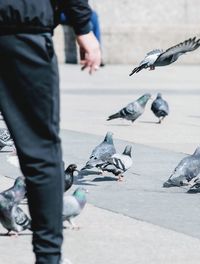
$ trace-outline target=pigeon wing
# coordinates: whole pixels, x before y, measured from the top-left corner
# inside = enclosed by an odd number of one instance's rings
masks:
[[[196,37],[192,38],[191,38],[172,47],[171,47],[159,55],[156,61],[156,62],[165,60],[172,56],[178,56],[184,53],[192,51],[196,49],[200,46],[200,39],[196,40]]]
[[[15,222],[18,227],[18,231],[20,231],[28,229],[31,227],[31,222],[29,218],[20,207],[16,206],[14,206],[13,215]]]
[[[81,209],[80,206],[77,201],[75,197],[71,196],[64,196],[63,201],[63,220],[65,220],[71,217],[74,217],[80,214]]]

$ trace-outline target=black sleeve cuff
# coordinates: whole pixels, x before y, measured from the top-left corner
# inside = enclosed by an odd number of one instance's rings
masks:
[[[91,30],[91,22],[87,22],[86,24],[81,26],[82,27],[76,27],[74,24],[73,27],[76,35],[83,35],[89,33]]]

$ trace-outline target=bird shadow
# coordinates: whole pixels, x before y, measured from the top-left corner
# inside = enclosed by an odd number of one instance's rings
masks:
[[[12,150],[1,150],[0,153],[12,153],[14,151]]]
[[[107,124],[107,126],[131,126],[131,124]]]
[[[84,177],[84,176],[93,175],[100,175],[101,173],[102,172],[91,170],[90,170],[84,169],[86,170],[79,171],[78,175],[77,176],[78,179],[80,179]]]
[[[93,182],[97,182],[110,181],[117,181],[117,178],[109,177],[110,176],[106,176],[104,177],[98,177],[94,179],[93,178]]]
[[[83,186],[98,186],[96,184],[90,183],[86,180],[80,180],[82,181],[78,180],[76,181],[74,181],[74,185],[78,186],[82,185]]]
[[[187,117],[194,118],[198,118],[199,120],[200,116],[196,115],[190,115]]]
[[[13,233],[9,234],[5,233],[0,233],[0,237],[15,237],[15,234],[11,234]],[[31,233],[21,233],[17,234],[17,236],[29,236],[33,234]]]
[[[137,122],[143,123],[156,124],[160,124],[160,123],[153,121],[139,121]]]

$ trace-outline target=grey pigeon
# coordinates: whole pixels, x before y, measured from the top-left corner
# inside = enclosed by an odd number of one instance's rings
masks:
[[[193,51],[197,49],[200,45],[200,39],[196,39],[196,37],[192,38],[190,38],[170,48],[165,51],[157,49],[150,51],[146,56],[140,63],[139,66],[133,69],[129,76],[134,75],[132,74],[137,73],[143,69],[150,68],[150,70],[154,70],[156,66],[165,66],[170,64],[176,61],[179,57],[181,55],[187,52]]]
[[[63,221],[67,221],[66,220],[71,224],[73,228],[79,228],[74,224],[73,219],[74,218],[80,214],[84,207],[86,203],[86,196],[87,190],[83,188],[79,187],[74,191],[73,195],[64,195],[63,202]]]
[[[170,177],[163,185],[163,187],[173,187],[178,186],[178,187],[182,186],[186,186],[190,185],[190,181],[196,177],[197,177],[200,172],[200,147],[198,147],[193,154],[186,157],[181,160]]]
[[[159,118],[159,119],[158,123],[162,123],[161,122],[169,113],[169,107],[167,101],[165,101],[162,97],[161,93],[158,93],[156,98],[152,103],[151,108],[152,112],[156,115],[155,116]]]
[[[71,164],[65,169],[64,176],[64,190],[65,192],[70,189],[73,183],[74,179],[74,175],[73,175],[75,171],[79,171],[77,169],[77,165],[75,164]]]
[[[133,162],[131,156],[131,151],[132,147],[129,145],[128,144],[125,148],[123,153],[121,154],[117,153],[112,156],[102,167],[102,171],[105,171],[113,173],[114,175],[118,177],[118,181],[122,181],[123,175],[123,173],[129,169],[132,165]]]
[[[12,230],[16,235],[20,232],[28,229],[31,230],[31,221],[27,215],[24,212],[17,204],[12,201],[5,199],[5,197],[0,196],[0,221],[4,228],[8,230],[7,236]]]
[[[9,147],[13,147],[14,149],[14,143],[12,139],[8,130],[9,129],[4,128],[0,128],[0,149],[1,151],[4,147],[8,146]]]
[[[27,229],[31,229],[31,221],[29,218],[18,205],[24,197],[25,193],[26,193],[24,184],[21,178],[22,177],[18,177],[15,182],[14,186],[11,188],[0,193],[0,221],[4,228],[8,229],[8,234],[12,231],[16,234],[17,234],[22,231]]]
[[[19,203],[25,198],[26,194],[26,186],[25,181],[23,177],[17,177],[15,181],[13,186],[10,188],[0,193],[0,195],[6,197],[4,198],[9,198],[11,200],[16,203]]]
[[[90,156],[89,160],[86,164],[86,165],[82,170],[86,169],[95,168],[93,167],[101,168],[102,164],[115,153],[116,153],[116,150],[113,141],[113,137],[112,139],[113,133],[108,131],[103,141],[99,145],[95,147]]]
[[[139,117],[142,115],[145,109],[145,107],[148,101],[151,97],[151,94],[147,93],[140,97],[135,101],[131,103],[130,103],[125,107],[123,108],[118,112],[114,114],[109,116],[107,120],[108,121],[112,120],[113,119],[119,118],[123,118],[127,120],[129,120],[133,122]]]

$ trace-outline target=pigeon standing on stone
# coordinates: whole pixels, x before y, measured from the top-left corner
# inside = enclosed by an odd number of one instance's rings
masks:
[[[66,220],[70,223],[73,228],[79,228],[74,224],[73,219],[74,218],[80,214],[84,207],[86,203],[86,196],[87,190],[83,188],[79,187],[74,191],[73,195],[64,195],[63,202],[63,221],[67,221]]]
[[[169,108],[168,104],[162,97],[161,93],[158,93],[156,98],[153,102],[151,106],[151,109],[156,116],[156,117],[160,118],[159,119],[158,123],[162,123],[161,122],[169,113]]]
[[[129,145],[128,144],[125,148],[123,153],[121,154],[117,153],[112,156],[102,167],[102,171],[105,171],[113,173],[114,175],[118,177],[118,181],[122,181],[123,175],[123,173],[129,169],[132,165],[133,162],[131,156],[131,151],[132,147]]]
[[[86,165],[82,170],[86,169],[90,169],[95,167],[100,168],[101,168],[102,164],[104,164],[107,159],[111,157],[116,151],[113,141],[113,137],[112,139],[113,133],[108,131],[103,141],[99,145],[95,147],[90,156],[89,160],[86,164]]]
[[[142,115],[145,109],[145,107],[148,101],[151,97],[152,96],[148,93],[147,93],[143,95],[135,101],[131,103],[130,103],[125,107],[123,108],[118,112],[108,117],[107,121],[109,121],[113,119],[119,118],[123,118],[127,120],[129,120],[133,122],[139,117]]]
[[[74,175],[73,175],[75,171],[79,171],[77,169],[77,165],[75,164],[71,164],[65,169],[64,174],[64,192],[65,192],[70,189],[73,183],[74,179]]]
[[[13,147],[14,149],[14,143],[12,139],[8,130],[9,129],[4,128],[0,128],[0,149],[1,151],[4,147],[8,146],[9,147]]]
[[[147,54],[145,58],[140,62],[139,66],[133,69],[129,76],[134,75],[132,74],[137,73],[143,69],[150,68],[150,70],[154,70],[156,66],[165,66],[170,64],[176,61],[181,55],[186,53],[187,52],[193,51],[197,49],[200,45],[200,39],[196,39],[196,37],[192,38],[190,38],[170,48],[165,51],[158,49],[153,50],[148,53]]]
[[[19,206],[18,206],[21,201],[24,197],[25,193],[24,189],[24,185],[20,178],[21,177],[17,178],[13,187],[7,190],[0,193],[0,221],[4,228],[8,230],[8,234],[12,231],[16,234],[17,234],[22,231],[27,229],[31,229],[31,221],[29,218]]]
[[[182,186],[186,186],[190,185],[190,181],[196,177],[200,172],[200,147],[198,147],[193,154],[186,157],[181,160],[170,177],[163,185],[163,187],[174,187],[178,186],[178,187]]]

